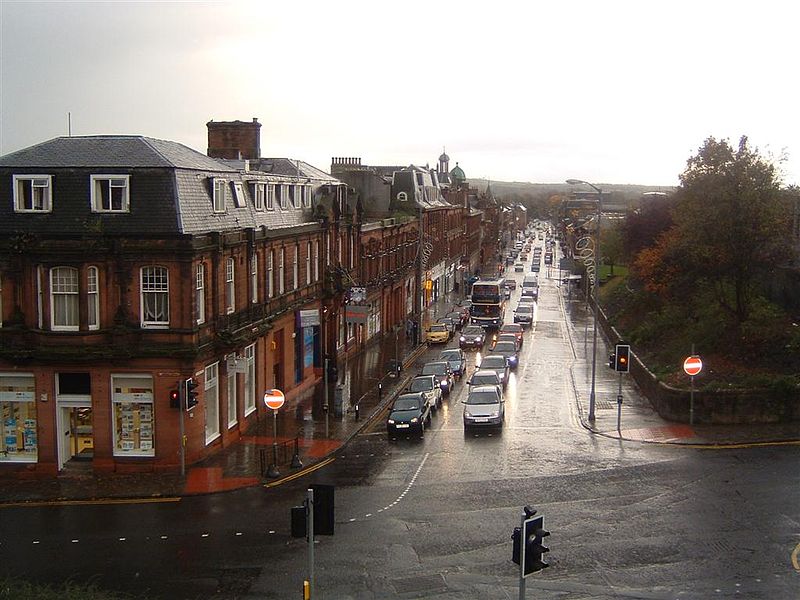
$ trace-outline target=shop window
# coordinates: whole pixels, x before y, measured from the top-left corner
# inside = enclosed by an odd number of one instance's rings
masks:
[[[154,439],[154,423],[153,382],[152,377],[145,375],[112,375],[112,396],[114,447],[114,456],[155,456]]]
[[[256,381],[255,358],[255,344],[245,347],[245,353],[246,369],[244,379],[244,390],[245,394],[244,401],[244,411],[245,417],[256,410]]]
[[[33,374],[0,374],[0,462],[36,462],[38,457],[37,416],[35,398],[35,382]]]
[[[211,443],[220,436],[220,417],[219,394],[218,381],[219,363],[215,363],[205,368],[204,387],[204,392],[203,396],[205,404],[205,436],[206,444]]]

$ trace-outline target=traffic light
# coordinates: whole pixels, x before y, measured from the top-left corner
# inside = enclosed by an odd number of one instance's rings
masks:
[[[178,390],[172,390],[169,392],[170,404],[170,408],[180,408],[180,395]]]
[[[198,403],[198,393],[195,389],[200,385],[192,378],[185,379],[185,407],[187,411],[192,410]]]
[[[626,373],[630,371],[630,345],[624,344],[617,344],[615,348],[615,360],[614,365],[615,371],[622,373]]]
[[[608,366],[611,370],[615,368],[616,356],[613,352],[609,356]]]
[[[544,515],[527,519],[524,524],[524,546],[522,552],[522,557],[524,562],[523,573],[523,577],[548,567],[550,565],[542,560],[543,554],[549,552],[549,548],[542,544],[543,538],[550,535],[549,531],[544,530]]]
[[[514,527],[512,534],[512,540],[513,544],[512,551],[512,562],[519,565],[521,561],[521,527]],[[523,509],[525,516],[526,522],[534,516],[537,511],[529,506],[527,504]]]

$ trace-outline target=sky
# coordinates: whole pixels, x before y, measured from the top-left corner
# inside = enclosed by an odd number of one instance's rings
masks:
[[[435,165],[443,149],[471,178],[552,183],[571,178],[602,184],[677,185],[687,162],[710,136],[737,145],[741,136],[779,168],[784,184],[800,184],[800,128],[797,117],[799,47],[796,40],[800,3],[783,0],[673,0],[669,2],[608,0],[403,0],[283,0],[195,2],[97,2],[0,0],[0,156],[66,134],[79,135],[140,135],[179,142],[201,152],[207,151],[207,121],[260,120],[262,156],[298,158],[329,172],[332,156],[360,157],[366,165]]]

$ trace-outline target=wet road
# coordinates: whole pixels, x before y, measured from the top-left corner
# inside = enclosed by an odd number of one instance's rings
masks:
[[[520,364],[508,384],[505,425],[501,431],[464,432],[461,414],[466,385],[458,383],[422,439],[388,441],[381,421],[336,455],[335,460],[312,474],[282,485],[164,503],[0,509],[0,547],[3,551],[2,572],[45,581],[95,578],[101,586],[160,598],[299,598],[307,569],[307,542],[289,537],[289,508],[301,503],[310,482],[336,485],[336,535],[318,538],[315,555],[316,598],[398,598],[517,598],[517,566],[510,562],[512,528],[519,523],[520,507],[529,503],[545,515],[551,567],[528,579],[528,598],[746,598],[798,598],[800,574],[791,560],[800,538],[798,450],[792,446],[715,451],[622,442],[590,434],[580,426],[575,407],[576,363],[584,360],[583,343],[567,325],[570,310],[581,311],[544,272],[535,325],[525,335]],[[432,348],[425,359],[434,359],[442,348]],[[467,353],[472,368],[477,353]]]

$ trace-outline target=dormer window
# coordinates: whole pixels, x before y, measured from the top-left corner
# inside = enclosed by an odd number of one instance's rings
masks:
[[[226,186],[227,182],[225,179],[217,178],[213,178],[213,211],[216,213],[225,213],[226,193]]]
[[[258,211],[263,211],[265,207],[266,188],[266,184],[257,182],[253,183],[253,188],[254,208]]]
[[[15,212],[50,212],[52,207],[52,176],[48,175],[13,175],[14,208]]]
[[[243,208],[246,206],[243,185],[241,182],[233,182],[234,198],[234,202],[237,208]]]
[[[91,206],[93,212],[106,212],[125,213],[129,212],[129,175],[91,175]]]

